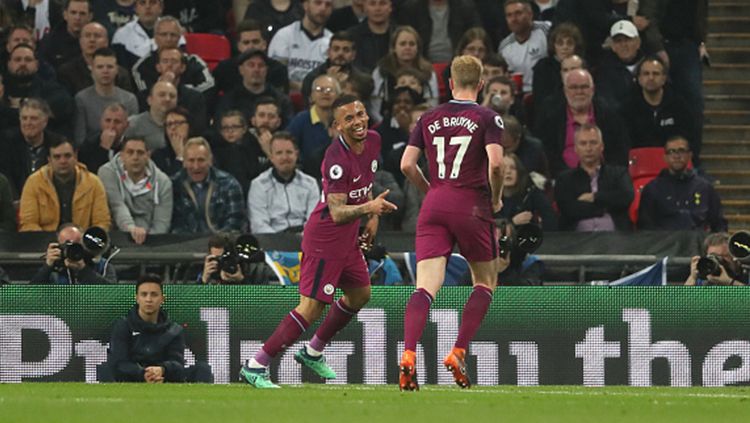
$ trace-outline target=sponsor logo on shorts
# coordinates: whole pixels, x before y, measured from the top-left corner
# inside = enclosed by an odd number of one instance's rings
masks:
[[[337,164],[335,164],[330,167],[329,171],[329,175],[332,180],[337,180],[341,178],[343,174],[343,170],[341,166]]]
[[[325,285],[324,284],[323,290],[326,295],[331,295],[333,294],[335,290],[334,286],[330,283],[329,283]]]

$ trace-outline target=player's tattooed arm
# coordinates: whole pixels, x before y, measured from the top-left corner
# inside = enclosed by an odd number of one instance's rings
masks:
[[[386,190],[375,198],[361,205],[347,205],[347,193],[338,193],[328,194],[326,200],[334,223],[339,224],[343,224],[351,222],[365,215],[373,214],[378,216],[385,213],[389,213],[397,209],[395,205],[384,199],[390,190]]]

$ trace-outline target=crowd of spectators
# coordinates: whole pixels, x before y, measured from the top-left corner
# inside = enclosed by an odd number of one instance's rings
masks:
[[[336,135],[330,106],[340,94],[354,94],[366,105],[371,125],[383,137],[379,181],[404,207],[387,222],[387,230],[412,231],[421,199],[400,173],[398,164],[410,131],[421,113],[450,98],[448,62],[456,55],[471,54],[484,62],[484,88],[479,102],[502,116],[505,123],[506,178],[505,207],[498,216],[519,224],[534,222],[549,230],[603,231],[644,229],[726,231],[718,196],[699,168],[703,115],[700,58],[706,55],[707,1],[649,0],[634,1],[532,0],[353,0],[351,4],[334,10],[334,0],[179,1],[175,0],[4,0],[0,5],[0,127],[0,231],[56,231],[65,223],[84,229],[93,225],[129,233],[135,245],[147,242],[149,234],[300,231],[319,196],[320,166],[324,151]],[[665,171],[644,188],[637,220],[627,216],[634,193],[627,169],[630,148],[664,147]],[[202,57],[187,52],[185,35],[193,32],[221,34],[231,40],[232,56],[210,66]]]

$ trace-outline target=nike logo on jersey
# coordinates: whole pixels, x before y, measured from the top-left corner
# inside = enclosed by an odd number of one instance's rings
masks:
[[[353,179],[354,184],[355,183],[359,181],[361,179],[362,175],[359,175]]]

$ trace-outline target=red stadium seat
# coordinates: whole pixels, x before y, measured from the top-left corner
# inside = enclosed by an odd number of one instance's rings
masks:
[[[289,97],[292,104],[293,110],[295,114],[305,109],[304,98],[301,92],[296,91],[289,93]]]
[[[433,69],[436,75],[437,81],[438,81],[439,99],[440,102],[444,102],[448,97],[448,82],[443,78],[445,70],[451,63],[445,62],[441,62],[439,63],[433,63]]]
[[[633,179],[634,196],[633,200],[629,208],[629,215],[631,222],[635,225],[637,225],[638,213],[642,191],[644,187],[656,177],[655,175],[653,176],[649,176]]]
[[[654,177],[658,175],[660,171],[666,167],[667,165],[664,159],[664,148],[660,147],[643,147],[639,148],[634,148],[629,151],[629,157],[628,168],[630,176],[632,180],[650,176]],[[692,161],[688,163],[688,168],[693,169]]]
[[[206,62],[211,72],[221,61],[231,57],[231,46],[229,40],[222,35],[203,33],[186,33],[184,36],[186,40],[186,49],[187,53],[197,55]]]
[[[666,167],[666,163],[664,160],[664,149],[660,147],[643,147],[631,149],[629,153],[629,160],[628,165],[630,177],[634,181],[639,178],[656,176],[662,169]]]

